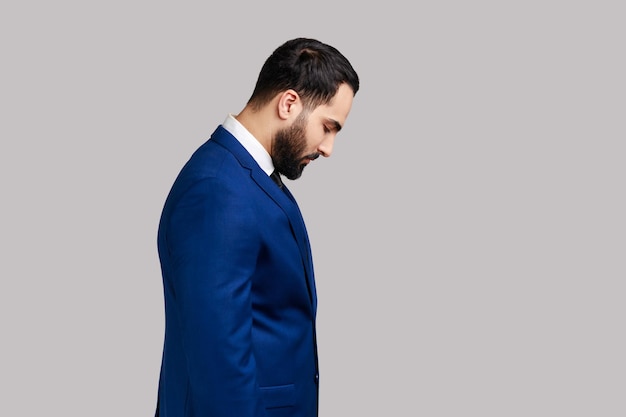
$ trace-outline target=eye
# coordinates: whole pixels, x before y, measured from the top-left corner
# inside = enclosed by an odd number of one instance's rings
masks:
[[[325,134],[327,134],[331,132],[331,130],[325,125],[324,124],[323,129]]]

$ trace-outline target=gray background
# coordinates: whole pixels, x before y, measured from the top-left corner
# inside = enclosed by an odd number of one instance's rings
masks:
[[[360,73],[362,84],[346,126],[337,139],[333,157],[312,163],[301,180],[289,183],[306,217],[314,252],[319,296],[319,343],[321,366],[321,416],[625,416],[626,376],[624,321],[625,238],[624,157],[626,90],[624,7],[617,1],[454,1],[419,3],[387,1],[381,3],[287,2],[228,3],[122,1],[88,2],[66,1],[4,2],[0,8],[1,77],[0,82],[0,188],[2,195],[0,285],[0,416],[150,416],[154,411],[163,334],[162,292],[156,246],[156,228],[163,201],[179,168],[229,112],[239,112],[248,98],[263,60],[282,42],[296,36],[314,37],[340,48]]]

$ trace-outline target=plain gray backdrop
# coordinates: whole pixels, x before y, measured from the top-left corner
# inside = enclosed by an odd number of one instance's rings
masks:
[[[157,224],[164,199],[179,169],[229,112],[238,113],[248,99],[263,61],[282,42],[302,35],[333,44],[353,62],[362,82],[344,131],[337,137],[333,157],[312,163],[299,181],[287,182],[300,203],[312,241],[319,297],[318,325],[321,372],[320,416],[534,417],[626,416],[625,258],[626,240],[625,157],[626,75],[624,7],[619,1],[576,1],[308,2],[170,2],[126,1],[88,2],[66,1],[5,2],[0,8],[0,138],[1,209],[0,224],[0,416],[151,416],[154,412],[164,328],[162,288],[156,245]]]

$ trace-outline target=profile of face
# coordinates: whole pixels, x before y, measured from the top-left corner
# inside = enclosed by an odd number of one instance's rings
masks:
[[[336,94],[330,102],[319,106],[312,110],[302,110],[291,125],[276,132],[273,137],[271,155],[275,169],[290,180],[294,180],[300,177],[305,167],[320,156],[329,157],[332,152],[335,137],[344,125],[350,111],[354,95],[351,88],[347,84],[343,84],[338,89]]]

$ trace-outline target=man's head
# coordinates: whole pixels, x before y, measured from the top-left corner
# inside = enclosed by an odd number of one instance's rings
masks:
[[[327,157],[331,154],[335,136],[343,126],[351,108],[353,98],[359,88],[359,78],[348,60],[335,48],[313,39],[297,38],[286,42],[275,50],[262,67],[254,90],[244,111],[237,117],[261,142],[271,155],[276,169],[290,179],[298,178],[307,164],[321,155]]]

